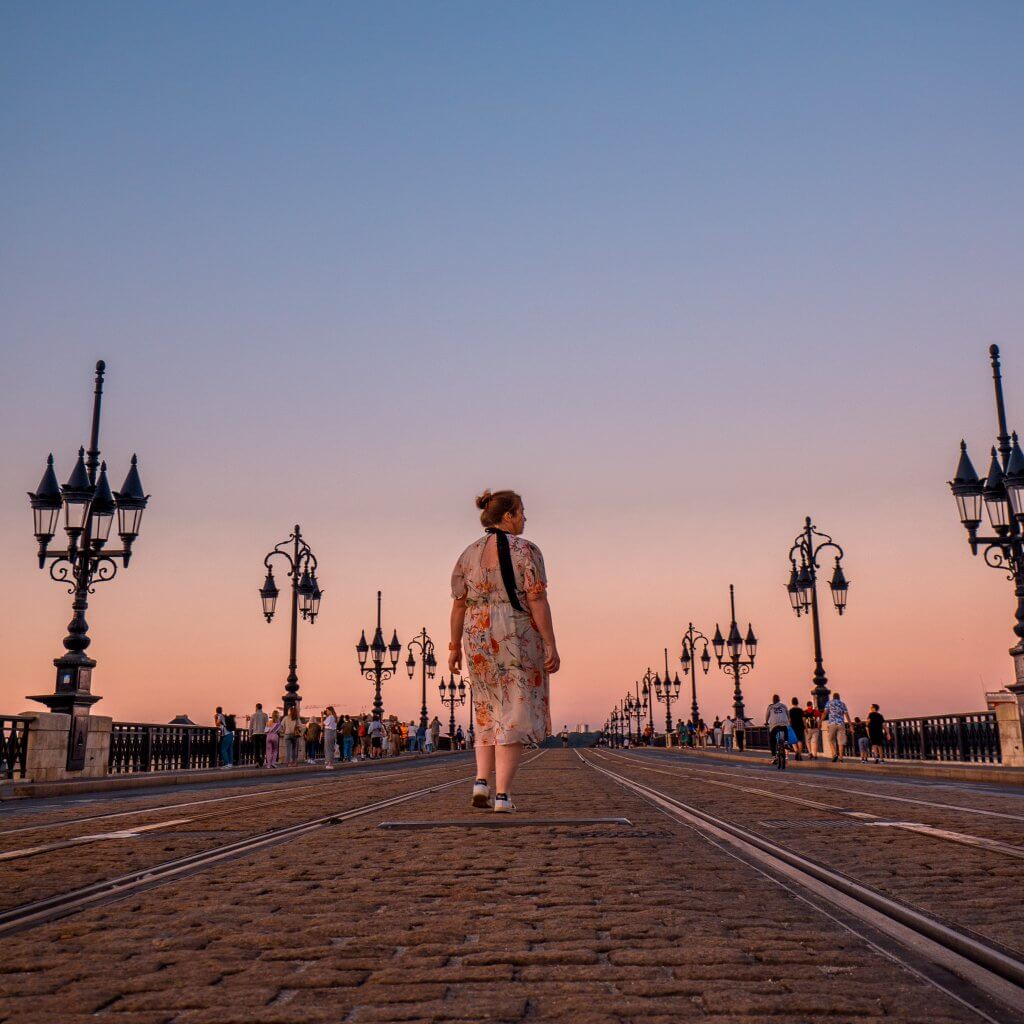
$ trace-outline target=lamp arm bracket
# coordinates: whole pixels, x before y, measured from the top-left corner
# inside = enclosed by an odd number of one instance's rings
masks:
[[[56,582],[67,585],[69,594],[74,594],[76,588],[75,583],[75,564],[63,553],[53,561],[49,567],[50,578]]]
[[[110,557],[105,555],[94,559],[89,578],[88,588],[90,594],[95,593],[95,585],[107,582],[115,578],[118,571],[117,563]]]
[[[295,571],[295,564],[293,558],[286,550],[282,550],[282,545],[289,543],[287,542],[281,542],[270,552],[266,556],[264,560],[264,564],[268,571],[272,569],[271,559],[276,556],[283,557],[289,566],[287,576],[292,576]]]
[[[983,559],[986,565],[997,570],[1005,572],[1007,579],[1011,582],[1015,580],[1021,568],[1021,561],[1015,555],[999,542],[987,544],[983,552]]]

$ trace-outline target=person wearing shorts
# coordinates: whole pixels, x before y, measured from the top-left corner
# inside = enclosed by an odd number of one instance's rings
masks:
[[[824,727],[830,743],[832,754],[832,761],[837,762],[843,757],[847,738],[846,725],[850,723],[850,717],[848,709],[838,693],[834,692],[823,710]]]

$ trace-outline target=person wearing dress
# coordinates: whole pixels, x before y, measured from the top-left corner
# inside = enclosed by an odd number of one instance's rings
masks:
[[[526,521],[522,498],[512,490],[485,492],[476,501],[485,535],[471,544],[458,559],[452,574],[451,640],[449,646],[449,671],[461,674],[465,663],[472,683],[477,777],[473,789],[472,806],[488,807],[490,773],[495,772],[494,812],[506,813],[514,810],[510,789],[525,746],[539,744],[551,734],[549,676],[561,667],[546,590],[547,582],[543,558],[537,546],[521,537]]]

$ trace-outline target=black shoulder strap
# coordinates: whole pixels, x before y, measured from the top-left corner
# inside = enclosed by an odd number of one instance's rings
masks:
[[[484,532],[495,535],[499,565],[502,577],[509,601],[513,608],[520,612],[524,611],[518,599],[513,566],[510,551],[508,536],[505,532],[494,527],[490,527]]]

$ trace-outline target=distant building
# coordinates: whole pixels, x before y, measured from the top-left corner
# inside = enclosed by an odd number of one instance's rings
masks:
[[[181,714],[172,719],[168,724],[173,725],[193,726],[195,724],[187,715]]]

